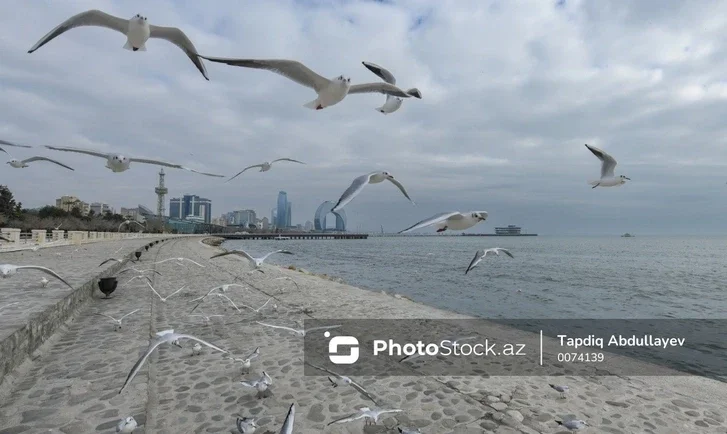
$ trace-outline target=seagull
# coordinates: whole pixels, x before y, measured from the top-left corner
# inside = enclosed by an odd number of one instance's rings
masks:
[[[400,434],[421,434],[421,430],[418,428],[398,427],[397,428]]]
[[[508,257],[514,258],[510,251],[504,248],[496,247],[497,248],[492,248],[484,250],[478,250],[469,265],[465,273],[466,274],[472,269],[478,265],[483,259],[489,255],[498,255],[499,257],[499,252],[504,252]]]
[[[260,313],[260,309],[261,311],[272,299],[272,297],[270,297],[263,305],[258,308],[254,308],[250,306],[243,304],[241,304],[241,306],[249,309],[257,313]]]
[[[47,161],[55,164],[70,170],[74,172],[74,169],[70,167],[55,160],[46,157],[38,156],[31,157],[23,160],[19,160],[13,157],[12,155],[2,148],[0,148],[0,151],[4,152],[12,158],[5,164],[9,164],[12,168],[24,168],[29,167],[28,163],[36,161]]]
[[[256,269],[260,268],[268,257],[274,254],[279,253],[293,255],[293,253],[289,251],[280,249],[269,253],[259,258],[253,257],[246,252],[242,250],[231,250],[216,254],[209,258],[211,259],[232,254],[235,254],[243,257],[249,260],[253,264]]]
[[[365,426],[371,423],[375,425],[378,421],[378,419],[382,414],[389,413],[396,413],[404,411],[400,409],[383,409],[377,408],[371,409],[368,407],[363,407],[358,410],[358,413],[330,422],[328,425],[348,422],[358,420],[364,418],[365,420]]]
[[[201,354],[202,348],[201,344],[198,342],[194,344],[194,345],[192,348],[192,356]]]
[[[569,386],[565,385],[559,385],[549,384],[550,387],[555,390],[559,392],[561,397],[565,399],[566,395],[565,397],[566,392],[568,392],[569,388]]]
[[[441,340],[440,342],[445,341],[450,341],[452,348],[457,344],[462,341],[469,340],[476,338],[476,336],[466,336],[462,337],[448,337]],[[415,358],[422,356],[423,355],[418,352],[408,356],[406,356],[400,359],[398,362],[401,363],[408,361],[410,361]]]
[[[41,285],[42,288],[46,288],[49,282],[48,278],[42,277],[40,281]]]
[[[296,287],[299,291],[300,289],[300,288],[297,282],[292,278],[288,276],[284,276],[275,278],[271,279],[273,280],[288,280],[292,282]],[[282,288],[281,287],[280,292],[284,292]]]
[[[211,319],[209,318],[216,317],[221,317],[225,315],[213,314],[215,315],[196,314],[192,314],[189,316],[200,317],[204,318],[205,324],[205,325],[209,325],[211,321]]]
[[[437,232],[443,232],[448,229],[451,230],[464,230],[474,226],[478,223],[487,219],[488,215],[487,211],[472,211],[468,213],[461,213],[457,211],[440,213],[417,223],[404,230],[397,232],[400,234],[405,233],[432,225],[437,225]]]
[[[18,270],[27,269],[38,270],[50,275],[61,281],[69,287],[69,288],[74,289],[70,284],[55,272],[48,268],[40,266],[32,265],[23,265],[23,266],[8,264],[0,264],[0,275],[2,275],[2,278],[7,278],[16,274]]]
[[[10,303],[4,306],[0,307],[0,311],[1,310],[5,308],[9,307],[16,304],[19,304],[19,302],[12,302],[14,303]]]
[[[223,292],[223,293],[227,291],[230,287],[240,286],[238,287],[245,287],[245,285],[240,284],[231,284],[226,284],[214,287],[208,291],[205,295],[189,301],[191,302],[198,301],[194,308],[189,313],[193,312],[202,302],[205,298],[211,295],[213,291],[219,290]]]
[[[259,426],[257,423],[257,419],[253,418],[245,417],[241,417],[237,416],[236,423],[238,430],[241,434],[253,434]]]
[[[392,73],[386,69],[374,63],[364,61],[362,63],[365,67],[378,76],[387,83],[394,85],[396,84],[396,80]],[[399,109],[402,104],[403,100],[402,98],[390,95],[387,95],[385,102],[381,107],[374,109],[384,114],[392,113]],[[417,88],[413,88],[406,91],[406,93],[420,99],[422,98],[421,92]]]
[[[255,388],[258,392],[257,397],[262,398],[266,396],[267,392],[268,386],[272,385],[272,378],[263,370],[260,379],[245,381],[240,381],[240,384],[247,387]]]
[[[213,295],[215,295],[228,301],[238,312],[238,313],[242,311],[238,308],[238,307],[229,297],[222,293],[217,293]]]
[[[126,225],[133,223],[135,223],[145,229],[146,229],[145,225],[144,225],[139,222],[135,220],[126,220],[119,224],[118,231],[120,231],[123,226]]]
[[[130,416],[123,419],[117,424],[116,429],[116,433],[132,433],[136,429],[138,425],[135,419],[131,416]]]
[[[235,178],[247,170],[253,168],[260,167],[260,172],[265,172],[271,170],[272,164],[278,161],[288,161],[297,163],[302,164],[307,164],[300,161],[292,159],[286,158],[281,158],[268,162],[263,162],[265,163],[249,166],[247,167],[229,179],[225,182],[228,182]]]
[[[293,403],[290,407],[279,434],[293,434],[294,421],[295,417],[295,404]]]
[[[258,324],[269,327],[274,328],[290,331],[296,334],[296,335],[304,337],[309,333],[316,330],[324,330],[338,328],[342,326],[340,325],[327,326],[317,327],[311,328],[307,330],[303,328],[295,329],[289,327],[272,325],[256,321]]]
[[[152,291],[157,295],[162,302],[166,302],[167,299],[178,293],[188,286],[186,284],[171,294],[165,297],[162,297],[153,287],[149,281],[147,281],[147,284]]]
[[[388,172],[384,171],[378,171],[363,175],[354,179],[352,183],[346,191],[342,195],[336,204],[332,209],[331,212],[335,212],[340,209],[341,209],[362,191],[367,184],[373,184],[382,182],[385,180],[392,182],[404,195],[408,199],[415,205],[414,201],[410,198],[403,185]]]
[[[325,372],[335,377],[340,380],[345,384],[349,385],[365,397],[370,400],[377,405],[375,398],[360,385],[354,381],[349,377],[341,375],[324,367],[318,366],[308,362],[304,360],[304,363],[314,368]],[[329,381],[333,384],[333,387],[337,387],[338,383],[329,377],[328,376]]]
[[[156,160],[128,157],[120,154],[112,153],[105,153],[84,149],[68,147],[60,147],[46,146],[46,148],[59,151],[80,153],[107,159],[106,167],[115,173],[123,172],[129,169],[132,162],[136,162],[140,163],[158,165],[166,167],[181,169],[208,176],[217,177],[224,177],[224,175],[219,175],[201,172],[176,164]]]
[[[146,51],[146,43],[149,38],[165,39],[182,49],[206,79],[209,80],[204,64],[199,60],[196,48],[186,35],[179,29],[175,27],[165,27],[149,25],[146,17],[137,14],[130,19],[121,18],[96,10],[89,10],[71,17],[52,30],[38,41],[27,53],[32,53],[53,39],[71,29],[83,26],[92,26],[103,27],[115,30],[127,36],[127,42],[122,48],[133,51]]]
[[[589,184],[594,186],[591,188],[602,187],[608,187],[619,186],[625,183],[626,181],[631,179],[623,175],[619,175],[618,177],[614,176],[614,171],[617,164],[616,160],[610,155],[598,148],[584,144],[602,163],[601,170],[601,176],[600,180],[594,181],[589,181]]]
[[[121,263],[124,261],[119,259],[114,258],[110,258],[103,261],[103,262],[99,264],[99,267],[109,262],[114,262]],[[122,271],[128,271],[128,269],[124,270]]]
[[[583,429],[589,426],[586,422],[582,420],[578,420],[574,419],[575,420],[561,421],[556,421],[559,425],[563,426],[567,429],[573,431],[575,431]]]
[[[137,309],[125,315],[124,315],[118,319],[116,319],[109,315],[101,313],[97,313],[96,315],[104,316],[110,319],[115,324],[115,328],[118,332],[122,327],[122,320],[128,316],[129,316],[139,311],[141,309]]]
[[[190,259],[183,257],[178,257],[174,258],[170,258],[155,262],[152,264],[159,264],[164,263],[170,261],[176,261],[180,265],[184,265],[182,261],[188,261],[202,268],[205,268],[205,266],[198,263]]]
[[[260,348],[256,347],[254,351],[245,358],[237,358],[230,356],[225,356],[225,358],[228,358],[236,362],[242,363],[242,369],[244,373],[248,373],[250,368],[252,359],[259,357],[260,352]]]
[[[320,110],[338,103],[344,99],[348,94],[369,93],[379,93],[406,98],[412,96],[395,86],[384,82],[370,83],[355,85],[350,84],[350,79],[342,75],[332,79],[328,79],[318,74],[298,61],[279,59],[237,59],[200,56],[204,59],[214,62],[243,67],[267,70],[281,75],[299,84],[313,89],[318,95],[316,99],[303,105],[310,109]]]
[[[150,279],[146,276],[138,275],[133,277],[126,282],[126,284],[130,283],[132,281],[137,278],[142,278],[146,279],[148,283],[151,283],[151,279]]]
[[[13,147],[28,148],[32,148],[32,146],[26,145],[21,145],[10,142],[3,140],[0,139],[0,144]]]
[[[180,339],[190,339],[200,343],[225,354],[229,352],[203,340],[190,335],[175,333],[173,329],[157,332],[157,337],[151,341],[149,346],[145,352],[137,361],[129,373],[119,393],[120,394],[134,378],[144,363],[152,352],[163,343],[169,343],[181,347],[178,341]]]

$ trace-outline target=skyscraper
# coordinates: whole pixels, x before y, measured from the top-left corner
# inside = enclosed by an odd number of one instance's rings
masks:
[[[292,204],[291,202],[287,202],[286,219],[286,226],[288,227],[292,227]]]
[[[202,219],[206,223],[211,223],[211,200],[194,195],[185,194],[182,198],[174,198],[170,199],[170,218],[185,219],[188,217],[197,217]]]
[[[288,211],[289,202],[287,200],[287,193],[284,191],[280,191],[278,195],[277,202],[277,212],[275,224],[277,228],[284,228],[289,226],[288,221],[289,216]]]

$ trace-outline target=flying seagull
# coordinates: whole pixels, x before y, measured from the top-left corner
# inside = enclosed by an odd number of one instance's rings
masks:
[[[122,387],[119,391],[119,395],[122,392],[138,373],[144,363],[155,349],[164,343],[169,343],[181,347],[179,343],[179,339],[188,339],[193,340],[225,354],[229,352],[203,340],[190,335],[174,333],[173,329],[157,333],[156,338],[150,342],[149,346],[143,355],[136,362],[129,373]]]
[[[378,405],[374,397],[368,392],[360,385],[354,381],[349,377],[341,375],[330,370],[324,367],[318,366],[314,364],[304,361],[304,363],[314,368],[325,372],[333,376],[337,379],[341,381],[345,384],[349,385],[357,391],[366,398],[372,401],[376,405]],[[328,377],[330,382],[336,387],[338,386],[338,383],[329,377]]]
[[[468,213],[463,213],[456,211],[438,214],[423,220],[397,233],[401,234],[432,225],[436,225],[438,233],[447,230],[464,230],[474,226],[478,223],[487,219],[488,215],[487,211],[472,211]]]
[[[159,264],[164,263],[170,261],[175,261],[179,265],[184,265],[184,261],[188,261],[202,268],[205,268],[205,266],[198,263],[190,259],[183,257],[177,257],[175,258],[169,258],[156,262],[152,263],[155,264]]]
[[[378,76],[387,83],[394,85],[396,84],[396,80],[392,73],[386,69],[374,63],[364,61],[362,63],[365,67]],[[390,95],[386,95],[385,103],[381,107],[374,109],[384,114],[392,113],[396,111],[401,107],[403,100],[402,98]],[[421,92],[416,87],[405,91],[410,95],[420,99],[422,98]]]
[[[342,75],[332,79],[328,79],[318,74],[298,61],[279,59],[237,59],[199,56],[210,61],[235,66],[267,70],[281,75],[299,84],[313,89],[318,95],[316,99],[303,105],[308,108],[318,110],[337,104],[349,94],[370,93],[379,93],[406,98],[413,96],[393,85],[382,82],[351,85],[350,80]]]
[[[146,51],[146,43],[149,38],[165,39],[183,50],[201,73],[205,79],[209,80],[205,66],[199,58],[195,47],[186,34],[178,28],[157,26],[148,24],[147,17],[137,14],[130,19],[124,19],[96,10],[89,10],[71,17],[52,30],[38,41],[27,53],[32,53],[53,39],[71,29],[83,26],[90,26],[103,27],[115,30],[127,36],[127,42],[122,48],[133,51]]]
[[[270,297],[264,304],[257,308],[254,308],[250,306],[243,304],[241,304],[241,306],[249,309],[255,312],[256,313],[260,313],[261,310],[266,306],[267,306],[272,299],[272,297]]]
[[[293,402],[289,408],[289,410],[279,433],[280,434],[293,434],[293,430],[295,417],[295,405]]]
[[[40,156],[36,156],[21,160],[15,158],[8,152],[2,148],[0,148],[0,151],[4,152],[12,158],[5,164],[9,164],[12,168],[24,168],[29,167],[28,163],[36,161],[47,161],[55,164],[70,170],[74,172],[74,169],[70,167],[55,160],[45,157]]]
[[[157,295],[162,302],[166,302],[167,299],[178,293],[184,289],[188,285],[184,285],[180,288],[171,294],[165,297],[162,297],[154,288],[148,280],[147,284],[152,291]]]
[[[181,169],[208,176],[217,177],[224,177],[224,175],[220,175],[202,172],[197,171],[180,165],[157,160],[139,158],[127,157],[123,155],[114,153],[105,153],[84,149],[68,147],[62,147],[46,146],[46,148],[59,151],[80,153],[97,157],[103,158],[107,160],[106,167],[115,173],[123,172],[129,169],[132,162],[157,165],[167,167]]]
[[[40,266],[32,265],[21,265],[23,266],[8,264],[0,264],[0,275],[2,275],[2,278],[7,278],[16,274],[18,270],[26,269],[33,270],[38,270],[50,275],[61,281],[69,287],[69,288],[74,289],[70,284],[55,272],[48,268]]]
[[[135,223],[145,229],[146,229],[145,225],[144,225],[139,222],[135,220],[126,220],[121,223],[120,224],[117,231],[120,231],[121,229],[124,225],[128,225],[132,223]]]
[[[32,146],[26,145],[21,145],[10,142],[3,140],[0,139],[0,144],[13,147],[28,148],[32,148]]]
[[[136,268],[132,267],[125,269],[118,272],[118,274],[121,274],[125,272],[132,271],[139,273],[151,272],[161,276],[161,273],[155,270],[151,269],[146,269],[140,270]],[[140,276],[135,276],[133,279],[137,277],[142,277]]]
[[[293,162],[301,164],[307,164],[300,161],[292,159],[286,158],[281,158],[272,161],[246,167],[241,171],[226,181],[228,182],[235,178],[247,170],[253,168],[260,167],[260,172],[265,172],[271,170],[272,164],[278,161],[286,161]]]
[[[383,409],[377,408],[371,409],[368,407],[362,407],[355,414],[339,419],[333,421],[328,424],[329,425],[349,422],[361,419],[365,419],[365,424],[376,424],[379,418],[382,414],[389,413],[396,413],[404,411],[400,409]]]
[[[514,258],[510,251],[503,248],[497,247],[484,250],[478,250],[469,265],[465,273],[466,274],[472,269],[478,265],[483,259],[489,255],[497,255],[501,252],[505,253],[508,257]]]
[[[354,179],[351,185],[344,192],[336,204],[332,209],[331,212],[335,212],[340,209],[341,209],[360,193],[366,185],[380,183],[387,180],[394,184],[404,195],[408,199],[414,204],[414,201],[410,198],[403,185],[388,172],[384,171],[378,171],[363,175]]]
[[[295,329],[289,327],[272,325],[257,321],[255,322],[259,324],[268,327],[286,330],[294,333],[299,336],[305,337],[307,334],[316,330],[324,330],[338,328],[342,326],[340,325],[327,326],[317,327],[311,328],[307,330],[303,328]]]
[[[205,295],[189,301],[192,301],[190,302],[199,301],[190,312],[194,312],[199,305],[204,301],[204,299],[212,294],[212,292],[219,290],[223,292],[223,293],[227,291],[230,287],[245,287],[245,285],[232,283],[234,284],[226,284],[214,287],[208,291]]]
[[[109,315],[101,313],[97,313],[97,315],[103,316],[109,318],[115,325],[116,330],[118,330],[122,328],[122,320],[128,316],[129,316],[139,311],[141,309],[137,309],[125,315],[124,315],[118,319],[115,318]]]
[[[601,176],[600,180],[594,181],[589,181],[589,184],[594,186],[591,188],[602,187],[608,187],[619,186],[625,183],[627,180],[632,180],[624,175],[614,176],[614,171],[617,164],[616,160],[610,155],[598,148],[585,144],[586,147],[602,162],[601,171]]]
[[[256,269],[261,267],[266,259],[271,255],[279,253],[293,255],[293,253],[289,251],[280,249],[269,253],[259,258],[253,257],[246,252],[242,250],[231,250],[216,254],[209,258],[211,259],[232,254],[238,255],[243,257],[249,260],[253,264]]]
[[[98,265],[100,266],[98,267],[102,266],[107,263],[112,262],[122,263],[124,261],[119,259],[113,258],[108,258]],[[127,270],[123,270],[123,271],[127,271],[130,269],[125,269]]]

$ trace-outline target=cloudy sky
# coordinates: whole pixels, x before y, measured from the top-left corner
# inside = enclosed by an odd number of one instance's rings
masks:
[[[42,206],[65,194],[122,207],[140,203],[156,209],[157,167],[134,163],[128,172],[112,174],[98,158],[43,149],[42,145],[73,146],[170,161],[230,176],[248,165],[285,156],[305,161],[307,166],[281,163],[265,174],[249,171],[231,182],[173,169],[167,170],[168,199],[188,192],[212,199],[214,216],[235,209],[251,208],[268,217],[279,190],[286,190],[293,205],[293,223],[305,223],[323,200],[336,200],[354,177],[375,170],[388,170],[403,182],[418,205],[413,207],[390,183],[371,185],[346,207],[350,229],[396,231],[442,210],[487,210],[491,218],[475,230],[491,232],[493,227],[513,223],[540,234],[697,233],[724,234],[727,223],[727,43],[725,39],[727,2],[707,1],[436,0],[386,1],[135,1],[81,0],[64,2],[7,0],[0,23],[0,139],[35,145],[35,149],[7,149],[17,157],[48,155],[76,168],[75,173],[41,162],[23,170],[0,166],[0,184],[7,184],[26,207]],[[301,106],[315,97],[313,91],[272,73],[206,62],[210,80],[206,82],[182,51],[163,40],[149,40],[146,53],[123,50],[125,36],[107,29],[85,27],[69,31],[30,55],[26,50],[64,19],[93,7],[126,18],[140,12],[153,24],[181,27],[205,56],[296,59],[327,77],[348,76],[353,83],[378,80],[361,63],[362,59],[390,68],[403,88],[418,87],[425,98],[405,101],[400,111],[386,116],[374,111],[386,97],[376,94],[350,96],[337,105],[317,112]],[[603,148],[620,162],[615,172],[633,179],[623,187],[592,190],[586,182],[599,176],[599,162],[584,146],[584,142]]]

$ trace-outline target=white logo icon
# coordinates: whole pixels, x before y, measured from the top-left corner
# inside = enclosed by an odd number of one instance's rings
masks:
[[[353,364],[358,360],[359,356],[359,347],[358,349],[359,342],[356,337],[350,336],[335,336],[329,342],[329,358],[331,362],[338,365]],[[337,355],[339,346],[351,346],[349,355]],[[331,333],[327,331],[323,334],[326,338],[330,337]]]

